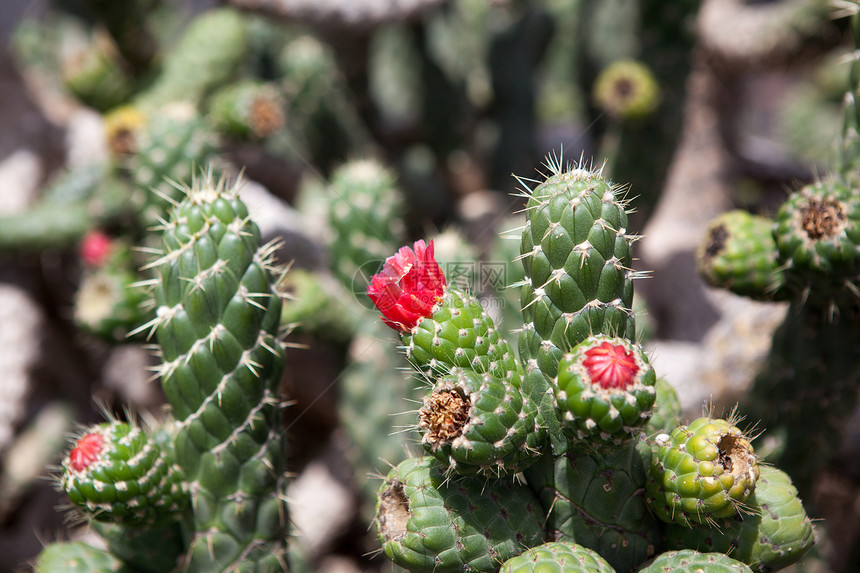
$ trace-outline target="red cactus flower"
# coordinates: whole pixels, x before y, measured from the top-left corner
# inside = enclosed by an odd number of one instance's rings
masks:
[[[99,433],[89,433],[80,438],[69,454],[69,462],[73,470],[79,472],[84,470],[97,460],[104,446],[104,437]]]
[[[372,277],[367,293],[377,308],[382,314],[381,318],[392,328],[402,331],[410,331],[424,318],[432,315],[435,306],[444,295],[446,286],[445,278],[434,256],[433,240],[426,244],[422,239],[414,243],[414,251],[406,245],[386,260],[381,271]]]
[[[584,365],[593,383],[604,389],[625,389],[632,384],[639,369],[632,351],[619,344],[613,344],[605,340],[599,345],[589,349],[585,353]]]
[[[79,251],[80,257],[84,264],[90,267],[97,267],[102,265],[107,259],[113,249],[113,241],[108,235],[98,230],[94,230],[87,233],[83,238],[81,242]]]

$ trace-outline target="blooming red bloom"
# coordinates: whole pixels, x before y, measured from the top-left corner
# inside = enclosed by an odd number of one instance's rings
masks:
[[[84,264],[90,267],[97,267],[102,265],[107,259],[113,249],[113,240],[103,232],[98,230],[94,230],[87,233],[83,238],[80,245],[80,257]]]
[[[599,345],[585,351],[585,359],[583,363],[593,383],[605,389],[625,389],[632,384],[639,369],[632,351],[619,344],[613,344],[605,340]]]
[[[69,458],[70,464],[75,471],[79,472],[84,470],[95,461],[96,461],[104,446],[104,437],[99,433],[89,433],[80,438],[69,454]]]
[[[445,278],[434,256],[433,240],[426,244],[422,239],[414,243],[414,251],[406,245],[386,260],[381,271],[372,277],[367,293],[377,308],[382,314],[381,318],[392,328],[402,331],[410,331],[424,318],[432,315],[435,306],[444,295],[446,284]]]

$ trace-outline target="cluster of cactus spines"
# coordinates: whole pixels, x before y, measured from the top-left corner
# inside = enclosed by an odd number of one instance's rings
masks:
[[[614,569],[595,551],[574,543],[557,541],[551,542],[529,549],[519,556],[509,559],[503,566],[499,573],[614,573]]]
[[[734,557],[748,564],[756,571],[775,571],[795,562],[811,548],[815,540],[812,523],[805,511],[791,480],[785,472],[771,466],[762,465],[755,490],[746,502],[749,512],[736,514],[731,517],[715,520],[715,527],[697,525],[690,527],[671,525],[666,528],[667,547],[672,548],[692,548],[700,551],[729,553]]]
[[[632,305],[632,256],[622,188],[580,166],[564,171],[554,162],[552,174],[529,193],[520,251],[526,277],[520,283],[525,326],[521,332],[519,360],[495,334],[496,327],[477,302],[448,284],[434,257],[433,245],[419,241],[388,258],[367,289],[384,322],[400,333],[404,353],[428,383],[416,423],[427,456],[407,459],[390,472],[380,491],[376,518],[382,550],[399,566],[412,570],[486,570],[471,556],[476,547],[458,538],[479,502],[478,494],[465,493],[476,478],[499,499],[523,480],[544,514],[540,543],[523,542],[517,553],[549,541],[576,544],[598,553],[609,570],[635,571],[664,547],[666,526],[698,528],[722,543],[732,543],[718,528],[708,529],[723,520],[751,523],[767,509],[754,497],[760,469],[749,438],[736,427],[736,418],[705,417],[679,427],[680,405],[672,386],[658,378],[636,338]],[[722,554],[700,555],[691,553],[667,556],[650,570],[668,566],[714,569],[747,566]],[[562,551],[577,552],[576,548],[536,550],[503,566],[498,554],[486,549],[494,570],[524,571]],[[800,525],[780,539],[787,551],[773,550],[794,563],[809,545],[809,531]],[[774,486],[796,503],[781,503],[774,519],[795,520],[800,502],[787,482]],[[453,488],[470,497],[466,512],[448,499]],[[743,558],[749,566],[758,558],[749,553]],[[493,537],[489,528],[477,541]],[[506,508],[523,505],[511,499]]]
[[[379,490],[377,513],[378,530],[384,553],[397,564],[415,572],[440,573],[460,571],[496,572],[504,561],[520,553],[523,548],[540,544],[543,538],[543,512],[533,493],[524,485],[506,479],[488,488],[484,478],[450,477],[429,457],[407,459],[391,470]]]
[[[679,523],[688,527],[691,523],[712,523],[718,518],[733,516],[740,511],[747,511],[746,503],[755,488],[760,472],[750,441],[743,432],[729,421],[702,416],[687,425],[679,426],[668,435],[659,435],[655,440],[656,446],[651,462],[646,490],[649,507],[662,521]]]

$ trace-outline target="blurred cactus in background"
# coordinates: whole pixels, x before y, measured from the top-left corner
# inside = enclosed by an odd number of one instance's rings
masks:
[[[24,9],[15,2],[0,7],[0,36],[7,40],[0,64],[0,291],[4,376],[0,432],[0,570],[165,572],[174,571],[428,571],[855,571],[858,565],[860,469],[856,436],[860,374],[860,197],[857,162],[860,15],[856,1],[632,0],[223,0],[217,3],[182,0],[56,0]]]

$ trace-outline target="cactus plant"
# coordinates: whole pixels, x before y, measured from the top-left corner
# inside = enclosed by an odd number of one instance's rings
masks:
[[[447,529],[459,519],[471,524],[471,510],[482,506],[477,493],[466,493],[465,486],[476,472],[492,482],[491,492],[509,487],[509,471],[519,471],[547,514],[541,541],[565,541],[595,551],[617,571],[634,571],[658,553],[664,542],[660,520],[690,527],[753,512],[753,497],[760,470],[749,439],[729,420],[708,416],[678,427],[677,396],[665,381],[657,387],[656,374],[635,338],[632,297],[631,242],[621,188],[579,165],[564,172],[557,161],[550,176],[528,193],[527,221],[522,230],[521,258],[526,274],[521,284],[524,326],[521,332],[519,360],[494,337],[495,326],[479,307],[447,282],[434,256],[433,244],[420,241],[393,254],[367,288],[384,322],[400,334],[405,354],[430,383],[416,424],[430,457],[408,459],[391,471],[380,493],[376,519],[384,553],[409,570],[484,570],[485,564],[473,565],[472,546],[435,530],[420,536],[418,523]],[[725,555],[689,557],[693,554],[660,556],[653,569],[664,565],[749,568]],[[410,486],[419,489],[447,475],[446,487],[456,487],[472,501],[466,506],[446,500],[449,490],[434,485],[432,512]],[[807,547],[808,530],[794,527],[785,546]],[[519,570],[541,559],[537,551],[513,562]],[[523,429],[532,427],[550,440],[523,439]],[[793,519],[798,507],[786,502],[785,520]],[[661,413],[654,426],[647,425],[655,408]],[[454,525],[455,533],[470,531],[466,526]],[[486,558],[499,556],[488,547]],[[519,448],[524,458],[510,457]],[[654,406],[658,395],[666,404]]]
[[[738,212],[724,214],[712,224],[699,253],[699,264],[703,277],[711,284],[758,300],[784,300],[790,302],[786,318],[774,334],[770,353],[750,392],[752,398],[740,408],[752,418],[761,420],[768,435],[779,443],[770,459],[788,471],[800,493],[808,498],[815,475],[834,453],[839,433],[856,400],[860,372],[852,361],[846,362],[843,357],[856,356],[859,348],[854,333],[860,324],[858,309],[860,274],[858,260],[860,197],[857,192],[855,168],[858,150],[856,144],[858,64],[855,58],[851,63],[843,113],[843,130],[836,138],[836,152],[830,160],[832,173],[791,192],[772,218]],[[854,4],[851,9],[855,46],[860,46],[859,16]],[[775,395],[781,396],[774,409],[773,399]],[[805,404],[802,415],[798,405]]]
[[[148,326],[157,335],[162,363],[160,375],[176,421],[163,431],[148,431],[116,421],[87,430],[66,457],[61,485],[75,503],[95,519],[119,526],[134,525],[141,535],[116,535],[110,530],[104,530],[120,557],[132,560],[160,537],[146,532],[164,525],[183,526],[180,560],[183,571],[281,571],[286,569],[285,457],[278,388],[284,355],[278,337],[282,303],[274,286],[271,249],[261,245],[259,232],[234,188],[209,173],[197,178],[161,228],[163,254],[148,265],[154,270],[153,292],[157,307],[156,316]],[[160,534],[166,549],[170,540],[167,529]],[[52,571],[43,559],[42,571]]]

